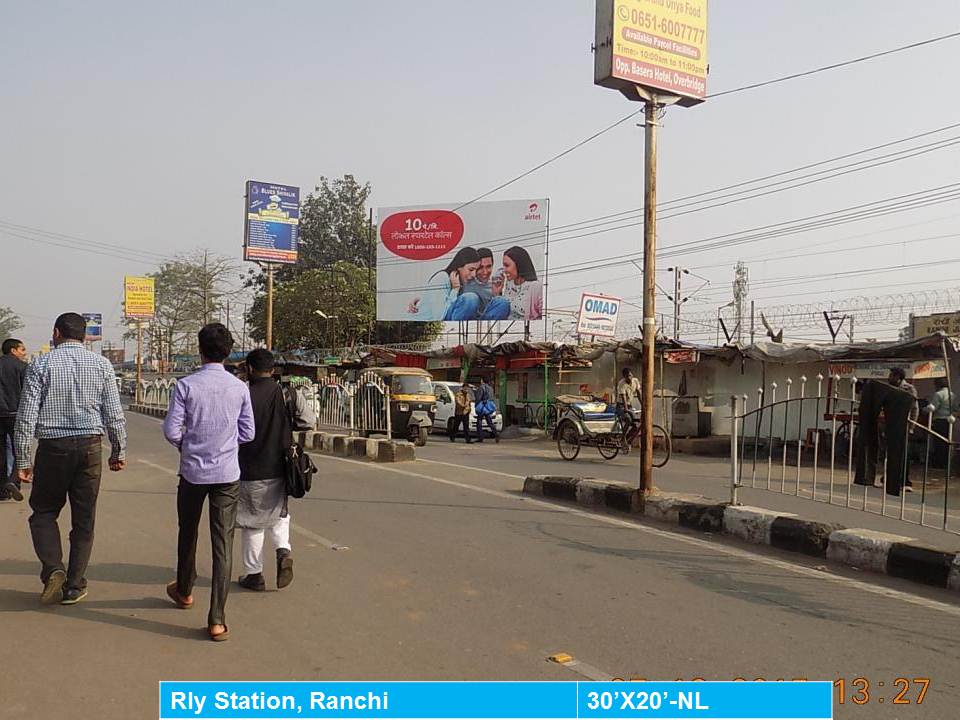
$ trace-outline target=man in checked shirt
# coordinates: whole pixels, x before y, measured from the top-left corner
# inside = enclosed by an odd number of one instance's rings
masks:
[[[33,512],[29,519],[34,548],[42,564],[41,577],[44,587],[40,597],[41,603],[73,605],[87,595],[85,574],[92,550],[97,499],[101,477],[101,437],[108,434],[111,446],[109,470],[120,471],[125,466],[126,425],[112,366],[106,358],[83,348],[86,329],[85,319],[77,313],[64,313],[57,318],[53,332],[54,349],[34,362],[27,371],[15,428],[16,460],[21,483],[34,483],[29,502]],[[68,567],[64,568],[58,517],[68,499],[71,510],[70,552]],[[33,436],[39,439],[33,467],[30,463],[30,447]]]

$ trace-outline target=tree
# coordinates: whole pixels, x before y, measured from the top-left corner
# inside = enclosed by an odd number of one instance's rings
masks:
[[[161,264],[157,271],[147,275],[155,280],[155,316],[149,322],[145,331],[145,340],[154,358],[169,362],[175,354],[196,354],[196,334],[200,327],[221,315],[224,304],[236,297],[238,292],[232,284],[239,278],[239,270],[235,261],[203,251],[178,256],[175,260]],[[136,331],[128,331],[127,337],[136,337]]]
[[[0,305],[0,340],[11,337],[16,331],[24,327],[24,326],[19,316],[15,314],[11,308]]]
[[[322,177],[314,192],[308,195],[301,205],[299,259],[297,264],[284,266],[275,273],[274,320],[274,348],[283,349],[329,347],[336,333],[337,347],[353,345],[370,340],[375,344],[428,341],[437,337],[443,325],[437,323],[375,322],[375,273],[376,259],[375,228],[370,228],[367,201],[371,192],[369,183],[361,184],[350,174],[332,180]],[[265,274],[252,269],[246,283],[259,293],[247,317],[253,329],[251,336],[261,341],[265,339]],[[313,312],[318,309],[329,315],[339,315],[327,331],[325,320]]]
[[[339,262],[345,261],[359,267],[367,268],[375,265],[375,247],[370,231],[368,210],[366,206],[371,190],[369,183],[361,185],[349,174],[331,181],[322,176],[314,191],[302,203],[299,229],[300,253],[299,263],[287,272],[295,273],[314,268],[330,267]]]

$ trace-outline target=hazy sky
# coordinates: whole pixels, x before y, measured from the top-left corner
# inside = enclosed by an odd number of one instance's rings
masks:
[[[40,231],[166,255],[201,247],[240,257],[243,181],[253,178],[312,188],[319,177],[350,173],[372,184],[374,207],[469,200],[639,107],[616,92],[592,85],[593,0],[312,2],[0,2],[0,189],[1,305],[11,305],[28,324],[21,334],[33,349],[48,338],[52,319],[63,310],[104,313],[107,339],[118,340],[122,276],[149,272],[155,265],[144,257],[122,259],[38,242],[76,243]],[[960,40],[951,40],[828,73],[667,111],[660,143],[660,198],[667,200],[751,179],[960,122],[956,61]],[[688,311],[712,313],[729,298],[734,262],[748,261],[754,300],[767,305],[958,286],[956,239],[917,240],[959,232],[960,204],[954,201],[872,220],[682,257],[681,263],[712,281],[710,290],[688,304]],[[709,91],[719,91],[960,30],[960,3],[950,0],[911,4],[893,0],[797,1],[715,0],[710,3]],[[804,187],[661,222],[661,247],[732,233],[957,182],[958,146]],[[553,227],[633,208],[642,202],[642,131],[632,120],[549,167],[497,194],[494,199],[550,197]],[[627,262],[615,268],[555,276],[549,291],[550,307],[574,307],[584,288],[639,300],[639,276]],[[552,267],[639,250],[641,228],[551,243]],[[936,265],[842,278],[833,273],[936,261]],[[890,335],[895,325],[864,329],[860,337]],[[912,146],[960,135],[959,129],[915,141]],[[886,247],[823,254],[876,243]]]

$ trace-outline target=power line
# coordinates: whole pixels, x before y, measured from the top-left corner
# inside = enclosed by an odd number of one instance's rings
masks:
[[[882,51],[819,67],[809,70],[779,77],[707,95],[707,99],[713,99],[788,81],[868,61],[954,38],[960,36],[960,32],[954,32]],[[644,109],[640,109],[629,114],[546,160],[464,203],[453,210],[454,212],[485,198],[527,177],[598,138],[617,127],[641,114]]]
[[[721,195],[717,194],[729,189],[746,187],[771,178],[780,177],[906,142],[960,126],[956,123],[940,128],[843,155],[754,179],[664,202],[658,205],[658,209],[668,213],[659,219],[666,220],[803,187],[827,180],[905,160],[960,145],[960,135],[839,166]],[[641,226],[643,222],[628,222],[642,217],[643,207],[554,227],[550,232],[550,242],[557,243]],[[486,241],[483,246],[491,249],[518,241],[534,239],[545,234],[541,231],[522,233]],[[404,264],[404,259],[389,259],[380,263],[381,266]],[[766,192],[758,192],[768,188],[777,188]],[[685,202],[696,198],[705,199]],[[693,208],[681,212],[685,208]]]

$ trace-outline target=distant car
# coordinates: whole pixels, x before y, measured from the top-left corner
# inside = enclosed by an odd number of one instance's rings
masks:
[[[439,381],[433,383],[434,393],[437,400],[437,408],[433,428],[433,432],[449,433],[453,420],[455,406],[454,395],[463,384],[458,382]],[[494,416],[494,426],[498,433],[502,432],[503,426],[503,418],[499,408]],[[476,432],[476,416],[473,402],[471,402],[470,417],[470,425],[471,433]],[[484,422],[484,430],[489,431],[488,426]]]

